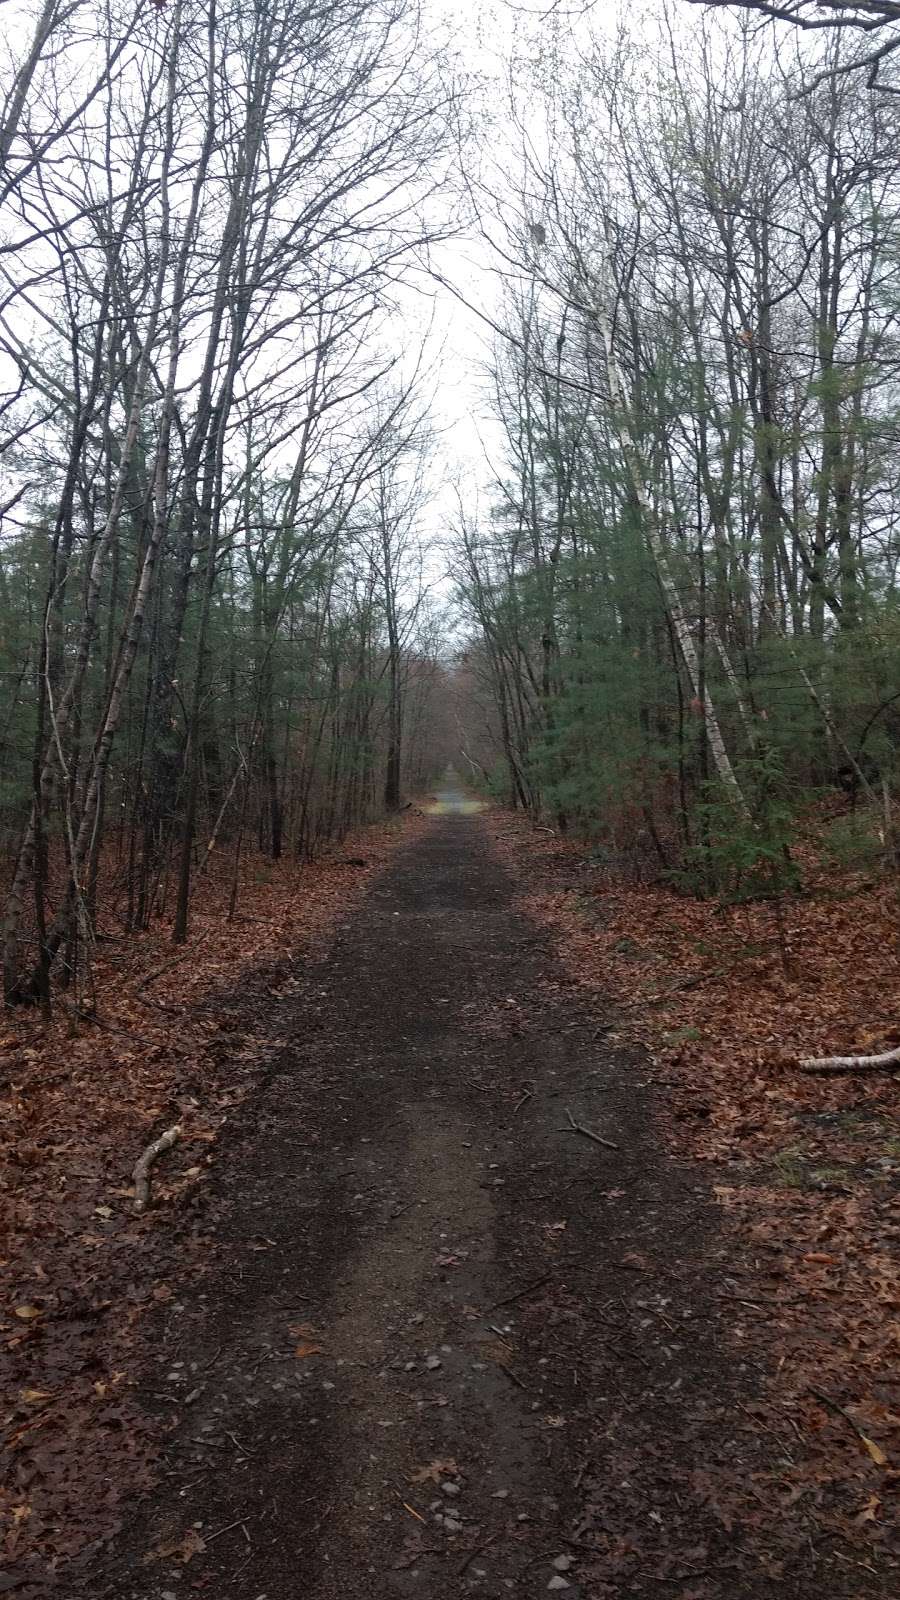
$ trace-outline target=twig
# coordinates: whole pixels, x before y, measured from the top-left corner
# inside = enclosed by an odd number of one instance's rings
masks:
[[[245,1519],[238,1519],[207,1536],[204,1536],[204,1543],[207,1545],[234,1528],[241,1527],[244,1531],[246,1536],[246,1524]]]
[[[884,1464],[884,1456],[881,1452],[881,1446],[876,1445],[849,1413],[822,1389],[815,1389],[810,1383],[807,1387],[810,1395],[814,1395],[826,1411],[833,1411],[834,1416],[842,1416],[848,1427],[854,1428],[854,1433],[874,1460],[874,1451],[881,1453],[881,1464]]]
[[[193,957],[201,944],[205,942],[212,930],[212,924],[204,933],[187,949],[153,969],[141,979],[132,992],[136,997],[140,997],[143,990],[174,967]]]
[[[618,1152],[621,1146],[600,1136],[580,1123],[576,1122],[570,1111],[567,1107],[566,1113],[571,1131],[581,1134],[594,1142],[604,1147]]]
[[[239,1439],[231,1432],[224,1430],[228,1438],[230,1438],[235,1445],[241,1452],[244,1456],[251,1457],[256,1453],[243,1445]]]
[[[427,1520],[405,1500],[400,1492],[395,1489],[394,1492],[403,1507],[415,1518],[424,1524]]]
[[[732,972],[741,965],[741,961],[750,957],[743,957],[728,965],[723,965],[688,977],[650,996],[643,996],[631,1001],[620,1002],[619,1010],[629,1010],[644,1006],[653,1006],[664,1003],[667,999],[679,993],[687,992]]]
[[[535,1091],[533,1080],[530,1080],[531,1086],[525,1085],[523,1094],[513,1109],[513,1115],[515,1116],[524,1104],[529,1100],[534,1097]]]
[[[456,1576],[459,1577],[463,1576],[471,1563],[480,1555],[486,1551],[497,1538],[498,1534],[494,1533],[483,1543],[469,1552],[462,1563],[457,1569]]]
[[[95,1014],[75,1005],[71,1005],[66,1001],[57,999],[57,1005],[61,1005],[68,1015],[73,1016],[76,1020],[86,1023],[106,1032],[129,1039],[148,1047],[156,1047],[158,1041],[113,1024]]]
[[[526,1385],[508,1365],[501,1361],[496,1364],[525,1394],[529,1392]]]
[[[488,1313],[505,1306],[510,1305],[523,1298],[550,1280],[552,1273],[545,1274],[514,1293],[495,1302],[487,1308]]]
[[[142,1213],[147,1209],[150,1199],[150,1170],[157,1157],[176,1143],[182,1132],[180,1125],[176,1124],[162,1134],[147,1147],[135,1165],[133,1172],[133,1178],[135,1189],[134,1206],[135,1212]]]

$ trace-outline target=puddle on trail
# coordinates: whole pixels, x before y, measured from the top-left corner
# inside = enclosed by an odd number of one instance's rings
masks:
[[[448,769],[441,783],[427,800],[423,808],[427,815],[471,815],[485,810],[485,803],[466,791],[461,784],[452,769]]]

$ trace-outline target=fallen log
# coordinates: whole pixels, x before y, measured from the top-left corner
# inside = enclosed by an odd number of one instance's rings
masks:
[[[134,1210],[140,1214],[148,1208],[150,1199],[150,1174],[152,1166],[159,1155],[173,1146],[179,1138],[182,1130],[180,1125],[174,1125],[156,1138],[144,1151],[133,1168],[134,1196]]]
[[[801,1059],[798,1064],[800,1071],[808,1074],[831,1075],[846,1073],[861,1073],[887,1071],[900,1068],[900,1047],[888,1051],[872,1055],[838,1056]]]

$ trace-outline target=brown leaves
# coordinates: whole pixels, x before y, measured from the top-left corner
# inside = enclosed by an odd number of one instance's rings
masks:
[[[307,1322],[291,1324],[288,1331],[291,1338],[298,1340],[294,1353],[296,1358],[303,1359],[319,1354],[325,1353],[323,1348],[316,1340],[316,1331],[313,1325]]]
[[[679,1155],[715,1165],[715,1189],[729,1248],[728,1275],[719,1298],[727,1340],[752,1339],[773,1377],[746,1415],[768,1443],[781,1439],[790,1458],[779,1469],[779,1493],[852,1541],[881,1533],[880,1492],[900,1458],[896,1376],[900,1366],[900,1231],[892,1206],[900,1171],[900,1086],[895,1078],[811,1078],[795,1070],[799,1056],[894,1048],[900,1038],[900,955],[896,935],[896,884],[888,879],[871,882],[819,859],[816,816],[795,853],[805,890],[782,907],[794,971],[781,971],[771,904],[724,906],[713,901],[689,900],[660,885],[631,886],[591,866],[577,843],[545,840],[517,821],[496,819],[502,846],[524,870],[521,906],[551,930],[569,979],[621,1007],[614,1040],[641,1047],[651,1063],[639,1075],[658,1079],[658,1106]],[[839,1410],[823,1412],[808,1401],[809,1386],[819,1383]],[[649,1264],[625,1242],[620,1267],[645,1272]],[[570,882],[577,872],[581,894],[563,893],[560,873]],[[735,1503],[734,1518],[745,1518],[753,1508]]]
[[[206,1542],[197,1529],[189,1528],[183,1535],[174,1540],[165,1542],[148,1552],[144,1558],[144,1563],[148,1564],[160,1561],[176,1559],[186,1565],[196,1556],[203,1553],[206,1548]]]
[[[287,948],[312,950],[365,890],[369,879],[404,839],[402,831],[375,827],[360,848],[370,867],[352,872],[324,861],[261,874],[252,855],[246,857],[238,919],[227,920],[230,864],[210,861],[192,916],[191,941],[184,960],[172,965],[167,921],[155,919],[149,931],[98,943],[92,963],[99,1026],[60,1011],[49,1024],[31,1009],[3,1021],[3,1047],[9,1082],[0,1131],[0,1190],[5,1200],[0,1292],[9,1309],[1,1340],[12,1369],[7,1390],[17,1411],[7,1434],[33,1513],[11,1525],[12,1505],[0,1503],[0,1563],[14,1534],[16,1559],[57,1564],[65,1590],[64,1562],[110,1531],[122,1496],[146,1486],[161,1424],[146,1417],[116,1373],[135,1370],[145,1313],[173,1298],[174,1274],[204,1270],[206,1243],[184,1230],[180,1199],[202,1179],[226,1110],[239,1104],[257,1080],[259,1057],[267,1047],[251,990],[240,1014],[243,970],[278,966]],[[131,1217],[129,1175],[152,1127],[165,1116],[185,1120],[184,1148],[172,1156],[170,1205],[149,1225]],[[114,851],[101,864],[100,903],[109,908],[111,933],[119,900]],[[321,1353],[317,1338],[297,1333],[298,1360]],[[262,1236],[251,1248],[267,1250],[273,1243]],[[231,1043],[236,1029],[241,1035],[240,1055]]]

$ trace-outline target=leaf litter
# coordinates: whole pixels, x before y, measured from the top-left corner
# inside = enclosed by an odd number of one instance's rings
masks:
[[[890,1563],[900,1557],[897,1499],[900,1456],[900,1075],[820,1077],[799,1072],[798,1060],[818,1054],[883,1050],[900,1044],[900,948],[896,934],[897,886],[819,864],[813,831],[800,853],[805,892],[782,907],[790,965],[786,973],[772,937],[772,910],[766,904],[730,906],[684,898],[663,885],[629,885],[592,863],[584,846],[535,832],[522,819],[492,814],[495,841],[523,885],[519,908],[550,932],[569,981],[599,1008],[598,1040],[640,1050],[658,1094],[656,1119],[675,1154],[702,1165],[731,1239],[726,1277],[719,1290],[736,1359],[750,1347],[768,1370],[768,1384],[745,1418],[779,1447],[771,1471],[731,1485],[728,1497],[711,1474],[707,1492],[728,1524],[754,1525],[761,1546],[772,1522],[800,1503],[822,1532],[856,1548],[855,1565],[865,1567],[876,1551]],[[626,1251],[621,1266],[644,1271],[649,1264]]]
[[[33,1011],[4,1018],[0,1050],[0,1189],[6,1226],[0,1270],[0,1393],[4,1394],[3,1486],[0,1490],[0,1565],[15,1573],[25,1595],[57,1582],[69,1563],[119,1530],[125,1498],[146,1491],[156,1479],[168,1421],[149,1414],[137,1391],[146,1359],[146,1317],[173,1297],[166,1280],[187,1268],[202,1274],[215,1248],[214,1230],[200,1221],[194,1204],[230,1115],[264,1078],[270,1012],[290,986],[289,958],[313,955],[397,848],[422,822],[412,813],[401,824],[381,824],[362,830],[336,853],[309,864],[245,861],[237,918],[227,921],[229,869],[214,862],[192,912],[191,937],[182,957],[171,956],[171,917],[159,917],[148,932],[116,932],[116,863],[110,856],[101,867],[107,886],[98,903],[111,907],[94,962],[95,1014],[59,1009],[49,1024]],[[143,1218],[132,1215],[131,1169],[148,1142],[176,1119],[183,1127],[182,1141],[155,1168],[151,1209]],[[191,1530],[172,1553],[185,1563],[201,1548]]]

